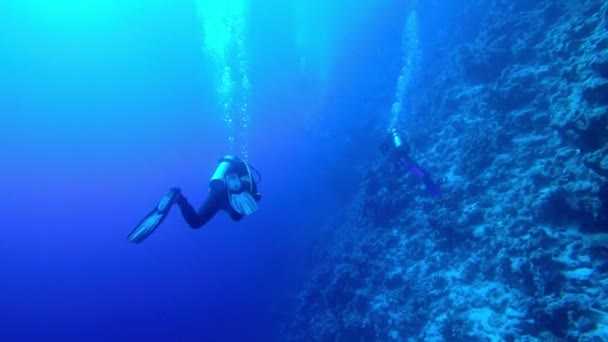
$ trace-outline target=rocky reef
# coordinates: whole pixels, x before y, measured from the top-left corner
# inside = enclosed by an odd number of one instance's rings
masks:
[[[438,198],[427,196],[415,176],[389,172],[381,160],[372,165],[343,223],[332,228],[330,243],[318,253],[318,268],[300,295],[295,319],[284,329],[285,340],[294,341],[608,341],[608,2],[599,0],[555,1],[471,1],[470,8],[483,8],[477,31],[447,41],[437,53],[444,56],[442,69],[437,66],[419,90],[416,115],[407,124],[414,157],[437,178],[445,192]],[[462,22],[470,21],[463,10]]]

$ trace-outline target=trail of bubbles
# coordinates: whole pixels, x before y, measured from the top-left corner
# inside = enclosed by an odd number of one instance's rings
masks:
[[[246,161],[248,161],[249,142],[248,135],[250,120],[248,108],[250,90],[249,71],[248,60],[243,40],[241,38],[237,43],[239,67],[240,67],[241,82],[240,116],[240,120],[239,124],[240,130],[240,134],[241,158]]]
[[[221,81],[218,88],[219,101],[222,108],[223,120],[225,124],[227,131],[228,142],[229,148],[229,153],[233,154],[235,140],[233,135],[234,129],[232,114],[232,109],[234,100],[232,95],[233,93],[234,83],[232,79],[230,67],[226,66],[225,65],[222,75]]]
[[[248,7],[247,0],[195,0],[197,13],[202,22],[204,42],[204,52],[210,56],[219,73],[217,90],[218,100],[227,132],[228,148],[231,154],[236,152],[235,145],[239,144],[241,157],[246,160],[248,156],[248,129],[250,121],[248,107],[250,83],[246,49],[244,40],[246,24],[245,20]],[[238,127],[234,126],[238,121]]]
[[[397,128],[400,123],[401,115],[403,108],[405,99],[413,78],[419,66],[420,56],[418,33],[417,13],[413,10],[409,14],[404,29],[402,41],[402,68],[399,76],[397,80],[395,99],[391,108],[391,119],[389,125],[389,130]]]

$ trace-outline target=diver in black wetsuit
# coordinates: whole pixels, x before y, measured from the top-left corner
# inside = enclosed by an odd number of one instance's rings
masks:
[[[209,221],[218,211],[223,210],[227,212],[234,222],[242,219],[245,215],[249,215],[258,210],[256,202],[260,200],[261,196],[258,192],[256,183],[251,176],[251,167],[243,161],[233,156],[226,156],[221,162],[211,180],[208,196],[198,211],[195,211],[193,207],[177,188],[174,188],[178,195],[176,201],[185,220],[191,228],[197,229],[201,227]]]
[[[403,133],[395,129],[391,129],[385,139],[380,146],[381,153],[391,160],[391,161],[403,166],[409,171],[418,177],[422,179],[428,191],[434,195],[438,195],[442,192],[439,187],[432,179],[429,173],[425,170],[415,161],[409,156],[410,150],[409,146],[402,137]]]
[[[178,187],[171,188],[152,211],[142,219],[138,225],[129,235],[129,242],[139,243],[146,239],[164,220],[174,203],[178,205],[184,219],[190,227],[196,229],[203,226],[221,210],[225,210],[234,221],[239,221],[244,217],[252,214],[260,210],[257,204],[261,199],[257,186],[261,178],[258,172],[243,160],[231,155],[227,155],[219,161],[219,164],[210,180],[208,196],[198,211],[194,209]],[[258,176],[257,182],[252,175],[253,169]]]

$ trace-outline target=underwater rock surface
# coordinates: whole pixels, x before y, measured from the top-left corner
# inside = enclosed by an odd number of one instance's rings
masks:
[[[473,1],[471,5],[485,8],[479,31],[468,39],[446,43],[444,52],[450,61],[420,90],[417,114],[408,125],[414,158],[431,171],[444,188],[444,194],[438,198],[428,197],[414,176],[389,174],[380,162],[371,167],[344,223],[332,228],[329,244],[319,253],[319,265],[300,297],[295,318],[283,333],[288,341],[608,341],[608,2],[595,0],[565,1],[516,1]]]

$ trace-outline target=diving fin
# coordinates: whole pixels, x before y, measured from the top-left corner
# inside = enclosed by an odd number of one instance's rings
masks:
[[[230,203],[234,210],[239,213],[243,215],[250,215],[258,211],[259,208],[255,200],[252,195],[247,192],[244,192],[240,194],[230,194]]]
[[[143,218],[132,232],[128,236],[129,241],[133,243],[139,243],[143,241],[154,232],[155,229],[164,221],[172,206],[180,196],[180,192],[178,188],[172,188],[162,198],[154,209]]]

